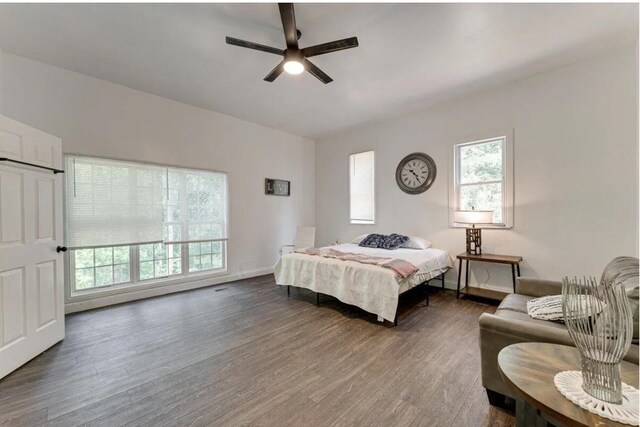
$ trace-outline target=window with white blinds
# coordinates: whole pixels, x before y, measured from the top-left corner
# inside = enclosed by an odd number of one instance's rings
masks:
[[[164,217],[164,183],[166,179],[166,168],[143,164],[85,157],[69,156],[66,160],[67,164],[66,199],[66,243],[71,249],[159,242],[163,241]]]
[[[166,220],[167,227],[165,244],[204,241],[218,241],[227,239],[227,191],[226,174],[220,173],[181,169],[168,169],[168,190]]]
[[[375,224],[375,161],[374,150],[360,153],[351,154],[349,158],[350,178],[350,222],[353,224]]]
[[[216,172],[185,169],[68,155],[66,181],[66,240],[70,250],[68,255],[71,296],[96,292],[107,287],[116,287],[124,292],[133,285],[152,282],[164,283],[195,274],[222,274],[226,269],[228,206],[227,174]]]
[[[67,156],[66,241],[70,249],[154,243],[174,244],[205,241],[221,241],[227,239],[227,182],[225,173],[172,168],[129,162],[73,156]]]

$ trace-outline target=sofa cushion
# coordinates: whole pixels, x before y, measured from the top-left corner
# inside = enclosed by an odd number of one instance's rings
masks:
[[[504,299],[496,310],[495,315],[508,319],[513,319],[521,321],[529,322],[532,328],[548,328],[566,330],[566,326],[563,324],[555,322],[534,319],[530,317],[527,311],[527,302],[535,298],[530,296],[517,294],[509,294]]]

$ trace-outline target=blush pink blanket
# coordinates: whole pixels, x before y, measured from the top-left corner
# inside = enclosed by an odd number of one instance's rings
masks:
[[[320,249],[316,248],[309,248],[302,250],[296,250],[295,252],[304,254],[336,259],[347,261],[352,261],[364,264],[376,265],[393,270],[396,274],[403,278],[410,276],[419,270],[414,265],[407,261],[399,259],[395,259],[390,257],[381,257],[362,254],[344,252],[329,248]]]

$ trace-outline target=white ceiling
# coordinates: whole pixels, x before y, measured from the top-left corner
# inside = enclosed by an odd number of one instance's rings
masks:
[[[517,79],[638,41],[638,4],[296,4],[297,26],[302,32],[301,47],[357,35],[361,47],[311,59],[335,80],[326,86],[307,73],[300,76],[281,75],[273,84],[261,79],[280,61],[276,55],[225,45],[225,35],[285,48],[277,5],[273,4],[0,4],[0,44],[5,51],[116,83],[315,139],[353,126],[408,112],[472,91]]]

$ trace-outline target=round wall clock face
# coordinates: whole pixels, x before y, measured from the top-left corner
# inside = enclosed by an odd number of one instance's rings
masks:
[[[398,165],[396,172],[396,181],[401,190],[409,194],[419,194],[429,189],[435,180],[437,171],[435,162],[429,155],[422,153],[412,153],[404,158]]]

